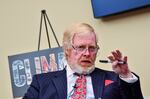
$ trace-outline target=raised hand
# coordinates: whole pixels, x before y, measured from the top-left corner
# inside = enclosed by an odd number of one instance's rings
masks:
[[[122,53],[118,50],[114,50],[116,51],[112,51],[111,53],[112,54],[108,56],[108,58],[111,62],[112,60],[112,69],[113,69],[115,73],[119,74],[120,76],[124,78],[128,78],[132,77],[132,74],[128,66],[127,57],[128,56],[122,56]],[[120,64],[117,62],[122,61],[124,62],[124,64]]]

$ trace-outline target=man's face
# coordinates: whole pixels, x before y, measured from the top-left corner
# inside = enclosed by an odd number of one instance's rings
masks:
[[[86,33],[84,34],[78,33],[74,35],[73,40],[72,49],[69,51],[68,58],[69,63],[73,66],[80,66],[80,68],[83,67],[81,68],[85,70],[87,69],[92,67],[92,65],[93,67],[95,62],[97,51],[98,50],[96,44],[96,38],[94,33]],[[74,67],[77,68],[79,67]]]

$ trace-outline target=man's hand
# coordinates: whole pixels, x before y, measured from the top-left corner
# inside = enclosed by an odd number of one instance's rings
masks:
[[[119,74],[120,77],[125,78],[131,78],[132,76],[132,74],[130,70],[129,69],[127,61],[127,56],[122,56],[122,53],[118,50],[114,50],[116,51],[112,51],[110,56],[108,56],[108,58],[111,62],[112,60],[112,69],[113,69],[115,73]],[[120,61],[124,61],[125,63],[126,64],[121,64],[117,63]]]

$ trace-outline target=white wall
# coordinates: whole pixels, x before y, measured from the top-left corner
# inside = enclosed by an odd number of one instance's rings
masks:
[[[150,32],[149,25],[150,27],[150,8],[146,8],[141,10],[131,12],[116,16],[103,19],[94,19],[91,6],[91,0],[32,0],[0,0],[0,66],[1,64],[0,71],[0,99],[12,99],[12,91],[11,87],[8,60],[8,56],[11,55],[28,52],[35,51],[37,50],[38,39],[41,10],[46,8],[47,13],[55,31],[57,36],[60,43],[62,42],[62,34],[66,27],[72,23],[82,21],[80,22],[85,22],[89,23],[94,26],[98,34],[100,41],[99,43],[100,47],[100,51],[99,55],[97,59],[103,59],[107,57],[111,50],[118,49],[122,50],[124,55],[128,55],[130,68],[135,72],[141,77],[141,85],[144,96],[150,96],[150,85],[149,87],[150,79],[149,75],[150,65],[149,61],[150,53],[150,47],[148,43],[149,42]],[[42,43],[41,49],[48,48],[47,42],[46,35],[45,31],[43,31],[41,45]],[[98,67],[111,70],[111,66],[98,63],[98,60],[95,62]],[[53,47],[58,46],[51,37],[51,43]]]

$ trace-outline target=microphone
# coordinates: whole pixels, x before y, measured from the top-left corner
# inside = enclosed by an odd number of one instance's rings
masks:
[[[73,89],[77,88],[77,84],[76,83],[73,87]]]
[[[77,86],[76,82],[74,86],[72,86],[73,88],[69,93],[67,97],[67,99],[68,99],[72,96],[74,92],[77,87]]]

